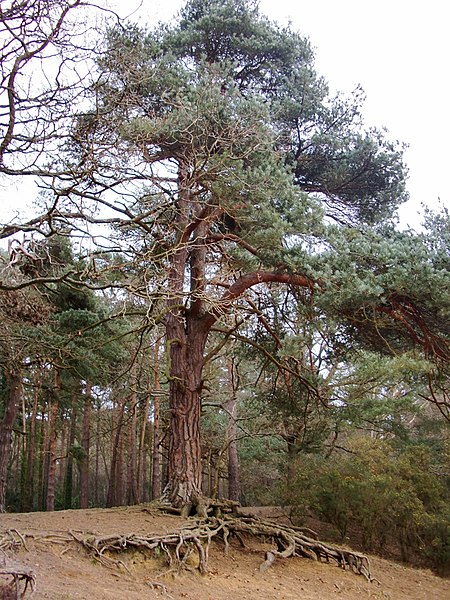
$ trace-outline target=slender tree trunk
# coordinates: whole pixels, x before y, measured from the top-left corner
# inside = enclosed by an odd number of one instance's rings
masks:
[[[148,417],[150,402],[150,384],[149,384],[142,412],[142,419],[139,438],[138,460],[137,467],[137,486],[138,502],[146,501],[147,492],[146,461],[146,437]]]
[[[239,464],[237,445],[237,403],[235,379],[235,369],[233,360],[229,360],[228,365],[229,397],[226,403],[226,408],[228,412],[228,422],[226,434],[228,449],[228,498],[239,503],[240,495]]]
[[[96,418],[95,443],[95,475],[94,498],[94,504],[97,508],[100,505],[99,500],[99,490],[100,458],[100,411],[97,409]]]
[[[48,455],[47,451],[48,431],[48,419],[46,419],[46,407],[43,405],[41,412],[41,422],[39,430],[39,460],[38,499],[38,506],[39,510],[45,510],[45,503],[48,475]]]
[[[108,491],[106,503],[106,507],[111,507],[119,504],[120,487],[119,482],[119,470],[118,466],[120,458],[120,450],[124,413],[126,401],[124,400],[119,400],[117,408],[117,413],[116,428],[113,442],[112,453]]]
[[[116,505],[121,506],[125,504],[124,473],[124,450],[125,442],[124,429],[122,426],[120,433],[118,443],[117,453],[116,468]]]
[[[149,472],[150,464],[149,458],[151,458],[149,450],[151,447],[151,438],[148,426],[145,433],[143,451],[142,455],[141,484],[142,488],[141,489],[140,502],[148,502],[150,498],[151,472]]]
[[[159,498],[161,495],[162,486],[161,485],[161,458],[160,435],[160,395],[159,397],[160,387],[159,360],[160,343],[161,339],[159,338],[155,341],[154,352],[154,374],[153,387],[154,391],[153,400],[153,433],[152,456],[152,499]]]
[[[128,428],[128,442],[127,446],[128,450],[127,479],[127,494],[126,503],[129,505],[134,505],[138,503],[139,499],[137,480],[137,394],[136,364],[134,365],[132,372],[133,381],[132,388],[132,394],[130,406],[131,415],[130,413]]]
[[[27,453],[27,466],[25,478],[26,484],[24,496],[23,509],[26,513],[33,509],[33,501],[35,485],[34,468],[36,461],[35,453],[36,437],[36,424],[38,407],[38,403],[40,387],[40,379],[35,376],[34,380],[32,413],[30,417],[29,438]]]
[[[161,444],[160,449],[161,447],[161,489],[166,491],[169,481],[169,469],[168,450],[168,446]]]
[[[90,439],[91,417],[91,402],[92,404],[91,391],[92,387],[91,382],[87,381],[86,385],[84,401],[84,405],[82,427],[82,442],[83,456],[80,467],[80,508],[85,509],[89,507],[89,471],[90,463],[89,459],[90,453]]]
[[[28,418],[28,414],[25,397],[25,394],[22,394],[22,426],[21,445],[20,456],[19,456],[21,468],[20,477],[20,511],[24,513],[24,507],[26,502],[27,488],[28,487],[27,474],[28,447],[29,443],[28,426],[27,422]]]
[[[78,413],[77,406],[77,395],[75,391],[72,395],[72,406],[70,424],[68,444],[68,454],[66,464],[66,469],[64,487],[64,505],[65,509],[71,509],[73,506],[73,465],[74,459],[71,450],[73,447],[75,442],[77,427],[77,419]]]
[[[67,447],[66,449],[68,433],[69,425],[66,419],[64,419],[60,430],[61,432],[59,448],[59,453],[60,459],[57,466],[57,481],[63,481],[65,473],[65,466],[67,458]]]
[[[22,380],[19,374],[12,371],[10,372],[6,371],[4,375],[6,380],[6,390],[4,400],[4,411],[3,418],[0,423],[0,512],[5,512],[6,506],[5,502],[6,498],[7,476],[9,459],[11,450],[12,434],[13,427],[16,420],[20,403],[22,391]]]
[[[49,405],[49,418],[48,427],[49,431],[48,444],[48,472],[47,483],[46,506],[46,511],[53,511],[55,507],[56,466],[57,427],[56,427],[59,405],[60,379],[60,373],[56,368],[54,376],[54,387],[52,391],[50,404]]]

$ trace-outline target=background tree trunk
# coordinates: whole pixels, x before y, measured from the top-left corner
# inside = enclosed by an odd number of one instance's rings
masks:
[[[135,363],[132,370],[132,392],[130,406],[130,412],[128,424],[128,432],[127,455],[128,459],[127,470],[127,479],[126,502],[129,505],[133,505],[139,503],[139,498],[137,480],[137,390],[136,367]]]
[[[121,500],[120,495],[120,490],[121,484],[119,484],[120,468],[119,469],[121,437],[126,400],[119,400],[117,408],[117,413],[116,428],[113,442],[111,463],[110,470],[110,474],[108,490],[106,502],[107,507],[118,505]]]
[[[4,399],[4,412],[2,421],[0,423],[0,512],[6,512],[6,489],[8,466],[11,448],[13,426],[16,420],[21,398],[22,390],[22,380],[20,375],[12,371],[8,372],[6,371],[4,375],[6,380],[6,391]]]
[[[100,410],[97,410],[96,417],[95,443],[95,475],[94,482],[95,480],[94,489],[94,503],[97,508],[99,505],[99,484],[100,462],[100,429],[101,415]]]
[[[147,463],[146,456],[147,452],[146,443],[146,438],[150,400],[150,384],[149,384],[142,412],[142,417],[139,438],[138,458],[137,467],[137,474],[136,478],[137,482],[137,486],[138,502],[143,502],[147,501],[148,494],[147,481]]]
[[[73,466],[74,458],[72,453],[72,449],[75,443],[77,427],[78,405],[75,391],[72,396],[72,405],[69,434],[68,445],[68,454],[66,464],[66,469],[64,487],[64,505],[65,509],[71,509],[73,506]]]
[[[36,438],[36,423],[37,417],[40,386],[40,378],[35,375],[33,383],[33,403],[32,412],[30,417],[29,438],[27,453],[26,485],[25,490],[25,496],[23,504],[23,510],[26,512],[32,511],[34,507],[34,501],[35,477],[34,477],[36,462],[35,452]]]
[[[230,394],[225,407],[228,413],[228,424],[226,433],[228,448],[228,498],[239,503],[240,495],[239,466],[237,443],[237,403],[235,379],[235,367],[234,362],[231,358],[228,362],[228,372],[229,390]]]
[[[48,439],[48,444],[47,461],[48,459],[47,480],[46,511],[53,511],[55,507],[56,466],[57,429],[56,424],[58,415],[59,403],[60,381],[60,372],[55,368],[54,377],[54,386],[51,392],[51,396],[49,404],[48,427],[49,432]]]
[[[82,441],[81,445],[83,450],[83,455],[80,467],[80,508],[85,509],[89,507],[89,491],[90,441],[91,413],[91,402],[92,404],[91,391],[92,387],[91,382],[87,381],[86,385],[84,401],[83,419],[82,424]]]
[[[153,399],[153,432],[152,455],[152,474],[151,495],[152,499],[159,498],[162,490],[161,469],[160,425],[160,394],[159,354],[161,338],[158,338],[155,343],[154,350],[154,368],[153,387],[154,392]]]

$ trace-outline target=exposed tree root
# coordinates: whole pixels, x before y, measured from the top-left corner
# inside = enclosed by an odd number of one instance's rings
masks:
[[[230,538],[234,536],[243,544],[243,535],[251,536],[271,542],[277,547],[266,552],[266,560],[261,564],[260,571],[265,571],[279,558],[299,556],[319,561],[334,562],[343,569],[348,569],[365,577],[368,581],[372,580],[369,561],[365,555],[334,546],[306,536],[300,528],[291,527],[247,516],[238,517],[226,515],[222,517],[211,517],[193,520],[178,531],[168,534],[142,535],[133,534],[128,536],[114,535],[95,538],[91,537],[87,538],[74,537],[88,552],[103,564],[110,566],[118,563],[105,554],[115,553],[130,548],[146,551],[159,549],[166,557],[170,572],[188,568],[187,559],[193,552],[197,554],[197,569],[204,575],[208,570],[208,556],[212,539],[221,539],[227,553]]]
[[[36,585],[36,579],[32,570],[26,568],[18,562],[11,559],[5,554],[0,559],[0,600],[16,600],[24,598],[27,591],[34,592]]]
[[[266,552],[265,560],[259,568],[264,572],[278,559],[284,559],[295,556],[304,557],[318,561],[333,562],[343,569],[347,569],[365,577],[369,581],[373,581],[370,571],[369,560],[365,555],[322,542],[310,535],[306,535],[302,528],[283,525],[249,516],[227,515],[191,519],[176,532],[160,534],[142,534],[95,536],[69,532],[65,535],[39,536],[29,536],[43,541],[69,544],[72,540],[81,546],[94,558],[107,567],[119,567],[128,571],[126,564],[120,559],[120,554],[128,549],[148,553],[161,553],[165,558],[169,568],[162,575],[176,571],[197,569],[202,575],[208,572],[208,556],[212,540],[220,540],[224,545],[225,552],[229,550],[230,539],[234,537],[245,547],[244,537],[252,537],[271,543],[274,547]],[[25,544],[24,536],[9,534],[10,547]],[[6,543],[6,538],[0,538],[0,547]],[[29,583],[34,586],[34,577],[30,575]]]
[[[209,498],[199,495],[194,496],[193,501],[180,507],[175,507],[170,501],[167,496],[163,494],[161,498],[151,503],[153,507],[167,513],[179,515],[183,517],[196,516],[200,518],[206,518],[210,516],[219,517],[224,514],[236,513],[239,506],[238,502],[226,499],[220,499],[220,500]]]

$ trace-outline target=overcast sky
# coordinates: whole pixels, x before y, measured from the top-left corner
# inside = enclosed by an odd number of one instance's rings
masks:
[[[405,156],[409,171],[408,188],[411,200],[400,212],[402,223],[416,227],[421,222],[418,213],[422,203],[437,207],[439,198],[445,206],[450,207],[450,197],[448,179],[450,154],[447,147],[450,142],[449,75],[450,41],[447,3],[443,0],[379,0],[372,2],[361,0],[260,0],[260,11],[284,25],[290,22],[293,29],[308,37],[315,49],[317,71],[327,79],[332,89],[350,93],[360,83],[367,95],[363,112],[367,125],[388,128],[390,139],[405,142],[409,146]],[[182,0],[144,0],[140,13],[143,22],[148,19],[150,23],[170,19],[183,4]],[[133,3],[126,0],[118,0],[114,3],[124,13]]]

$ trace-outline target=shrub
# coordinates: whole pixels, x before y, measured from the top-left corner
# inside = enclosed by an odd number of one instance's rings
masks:
[[[431,452],[424,446],[407,446],[399,450],[386,441],[359,439],[351,443],[351,453],[335,454],[328,458],[304,455],[298,459],[296,477],[285,491],[283,501],[292,507],[292,512],[297,518],[309,508],[335,527],[343,540],[351,523],[361,530],[361,544],[367,550],[382,550],[388,539],[395,539],[405,560],[413,553],[422,555],[439,571],[445,571],[450,564],[450,529],[448,509],[448,490],[441,477],[433,473]]]

